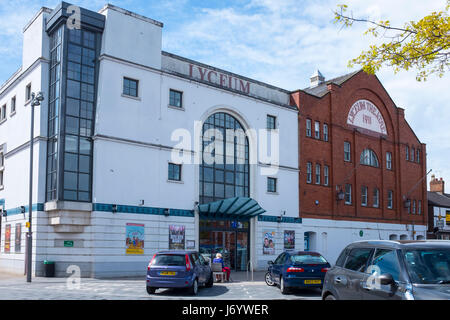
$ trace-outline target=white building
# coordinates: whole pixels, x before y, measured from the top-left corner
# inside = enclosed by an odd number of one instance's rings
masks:
[[[150,259],[157,251],[174,248],[195,249],[206,255],[222,252],[233,270],[263,269],[286,248],[305,249],[304,236],[311,233],[306,246],[321,252],[333,263],[344,246],[353,241],[388,235],[395,226],[299,218],[299,176],[298,109],[289,102],[292,92],[162,51],[161,46],[163,24],[109,4],[97,13],[63,3],[54,9],[42,8],[24,29],[23,61],[20,69],[0,87],[0,207],[3,211],[1,222],[0,270],[24,274],[28,207],[31,93],[41,91],[45,98],[41,106],[35,107],[34,137],[33,218],[33,275],[43,275],[44,260],[56,262],[56,276],[68,276],[68,267],[78,266],[83,277],[142,276]],[[223,140],[223,145],[217,143],[212,165],[205,157],[212,145]],[[209,129],[221,131],[223,139],[217,134],[213,143]],[[266,129],[277,129],[272,131],[266,136]]]

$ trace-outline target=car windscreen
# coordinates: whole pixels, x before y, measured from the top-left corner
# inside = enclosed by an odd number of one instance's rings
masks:
[[[407,269],[413,283],[422,284],[446,284],[450,283],[450,248],[446,249],[408,249],[403,251],[403,253]]]
[[[303,254],[299,255],[291,255],[290,258],[291,262],[295,264],[322,264],[327,263],[326,259],[320,255]]]
[[[185,266],[186,264],[186,259],[185,255],[162,254],[161,254],[160,255],[156,255],[152,262],[151,266]]]

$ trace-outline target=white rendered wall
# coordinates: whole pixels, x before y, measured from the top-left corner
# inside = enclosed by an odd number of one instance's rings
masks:
[[[162,27],[148,21],[149,19],[133,14],[127,14],[125,10],[117,8],[113,6],[109,6],[100,13],[106,15],[106,21],[102,41],[102,47],[101,54],[105,54],[131,61],[135,63],[154,68],[160,69],[161,63]]]

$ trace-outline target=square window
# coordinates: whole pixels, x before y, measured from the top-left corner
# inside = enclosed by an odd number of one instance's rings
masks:
[[[268,177],[267,180],[267,191],[270,192],[274,193],[277,192],[277,180],[276,178],[272,178]]]
[[[168,171],[168,180],[177,181],[181,181],[181,165],[170,163],[169,162]]]
[[[125,77],[123,80],[123,94],[126,95],[134,97],[138,97],[138,80],[135,80],[128,78]]]
[[[182,97],[183,93],[182,92],[170,89],[169,104],[171,106],[179,108],[182,108]]]

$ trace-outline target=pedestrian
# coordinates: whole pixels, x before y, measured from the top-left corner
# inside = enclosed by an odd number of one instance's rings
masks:
[[[220,253],[218,253],[217,252],[216,257],[213,261],[213,263],[221,263],[222,265],[222,271],[225,272],[226,272],[227,277],[227,281],[229,281],[230,277],[230,268],[226,267],[225,268],[224,262]]]

